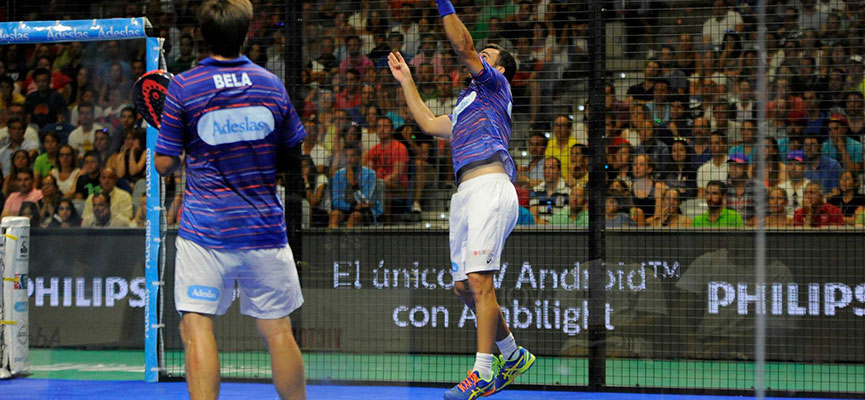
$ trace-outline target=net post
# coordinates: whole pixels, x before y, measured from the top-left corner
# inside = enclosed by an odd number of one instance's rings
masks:
[[[148,124],[146,131],[146,164],[146,187],[147,221],[145,228],[145,276],[147,297],[145,308],[145,382],[157,382],[159,368],[157,355],[158,339],[157,301],[159,294],[159,262],[160,245],[161,195],[159,189],[159,175],[155,169],[154,158],[158,129]],[[161,38],[146,37],[146,70],[150,71],[158,68],[161,49]]]

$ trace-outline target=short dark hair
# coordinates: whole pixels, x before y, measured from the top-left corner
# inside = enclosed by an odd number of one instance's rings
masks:
[[[200,6],[198,13],[198,19],[202,35],[210,51],[216,55],[229,58],[234,58],[240,55],[242,49],[250,28],[251,21],[253,14],[253,8],[249,0],[209,0]]]
[[[36,77],[42,75],[46,75],[50,77],[50,72],[48,69],[44,68],[36,68],[32,74],[32,78],[35,80]]]
[[[89,108],[93,111],[95,112],[95,107],[94,103],[90,102],[83,102],[79,104],[78,107],[79,113],[82,108]]]
[[[91,201],[91,205],[92,203],[97,197],[101,197],[105,200],[106,204],[106,205],[110,206],[111,202],[110,196],[106,195],[104,192],[100,192],[92,195]]]
[[[495,66],[501,66],[505,68],[504,75],[510,84],[517,70],[517,64],[515,59],[511,53],[500,46],[496,44],[489,44],[484,47],[484,49],[490,48],[499,51],[499,56]]]
[[[14,123],[18,123],[25,127],[26,124],[24,120],[24,119],[18,116],[13,116],[8,119],[6,124],[7,128],[12,126],[11,125]]]
[[[719,180],[712,180],[707,183],[706,187],[708,188],[710,186],[714,186],[718,187],[722,194],[726,194],[727,190],[726,184],[723,182]]]
[[[34,177],[34,173],[32,169],[28,168],[24,168],[16,171],[15,176],[16,180],[17,179],[17,175],[20,174],[24,173],[28,175],[32,180]]]

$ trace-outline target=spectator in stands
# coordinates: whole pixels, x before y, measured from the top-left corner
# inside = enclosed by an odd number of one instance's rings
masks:
[[[546,158],[555,158],[559,160],[561,164],[566,166],[570,165],[570,150],[573,145],[577,144],[577,140],[572,134],[573,126],[571,117],[565,114],[561,114],[555,118],[552,125],[553,137],[549,140],[544,154]],[[564,171],[563,177],[567,179],[569,175],[569,171]]]
[[[605,203],[605,228],[616,228],[637,227],[638,225],[629,215],[629,213],[623,212],[623,209],[620,204],[622,200],[621,198],[610,193],[606,198]]]
[[[54,214],[50,219],[47,225],[48,228],[67,228],[80,227],[81,223],[81,219],[70,199],[62,199],[59,203]]]
[[[117,64],[120,68],[120,73],[123,77],[127,77],[131,75],[131,65],[124,58],[124,53],[120,43],[114,39],[110,41],[104,42],[104,52],[100,52],[100,61],[102,61],[96,68],[96,76],[103,77],[110,77],[112,65]]]
[[[44,133],[43,140],[43,144],[44,152],[35,158],[33,165],[33,168],[36,182],[41,185],[42,178],[49,175],[52,169],[58,165],[58,150],[60,141],[56,133],[52,131]]]
[[[794,226],[801,226],[815,228],[829,226],[841,226],[845,224],[844,217],[840,208],[824,202],[824,198],[821,192],[821,186],[816,182],[811,182],[805,187],[804,194],[803,206],[797,209],[793,218]]]
[[[23,217],[27,217],[30,221],[30,228],[36,228],[41,227],[41,216],[39,212],[39,207],[35,202],[26,201],[21,204],[21,206],[17,215]]]
[[[768,137],[765,140],[765,148],[766,154],[765,158],[766,162],[766,170],[767,178],[765,184],[766,188],[772,188],[787,180],[787,165],[782,160],[778,147],[777,141],[774,138]],[[752,177],[756,172],[752,163]]]
[[[393,137],[393,122],[388,117],[380,117],[377,122],[377,132],[380,142],[363,155],[363,164],[374,170],[378,179],[382,179],[385,186],[385,198],[384,209],[386,218],[391,218],[391,207],[393,200],[398,200],[405,195],[408,187],[408,176],[407,172],[409,159],[408,151],[404,145]]]
[[[345,74],[349,71],[353,70],[362,75],[364,73],[365,69],[374,67],[374,63],[362,52],[362,44],[359,36],[355,35],[351,35],[346,40],[347,57],[340,63],[339,70],[340,74]]]
[[[93,103],[81,103],[78,107],[78,120],[79,124],[69,135],[67,143],[74,148],[77,152],[82,154],[94,149],[95,133],[96,131],[104,129],[103,125],[95,121],[95,107]]]
[[[829,135],[828,140],[824,141],[821,150],[822,155],[838,162],[842,169],[856,173],[861,171],[863,159],[863,146],[859,141],[848,135],[848,128],[846,120],[841,114],[832,114],[828,121]]]
[[[553,215],[558,211],[562,210],[568,203],[571,189],[567,185],[565,181],[562,177],[561,170],[562,163],[557,158],[551,157],[547,157],[544,162],[544,181],[540,184],[531,189],[529,203],[530,209],[537,224],[549,224]]]
[[[116,171],[118,179],[124,179],[130,182],[134,187],[145,178],[146,162],[146,157],[143,133],[135,129],[126,132],[125,141],[119,152],[111,156],[106,165]]]
[[[708,211],[694,219],[692,226],[696,228],[729,228],[744,227],[743,219],[739,213],[726,207],[727,186],[722,182],[717,180],[713,180],[708,183],[704,192],[705,200],[708,207]]]
[[[360,162],[359,149],[353,145],[349,145],[344,149],[346,157],[346,167],[336,172],[332,180],[331,191],[332,205],[329,224],[329,228],[338,228],[341,223],[347,220],[346,226],[350,228],[367,224],[376,224],[383,211],[376,188],[377,175],[373,169],[362,166]]]
[[[686,228],[692,225],[692,220],[683,214],[681,208],[681,195],[679,190],[670,188],[664,191],[661,202],[659,213],[647,221],[647,225],[651,227]]]
[[[652,101],[646,104],[652,121],[656,127],[668,128],[671,120],[671,110],[669,100],[670,83],[666,79],[660,78],[655,78],[652,91],[653,93]]]
[[[352,69],[347,71],[340,79],[341,83],[339,86],[339,90],[335,97],[335,104],[336,108],[342,110],[355,109],[359,107],[362,101],[361,92],[362,87],[359,80],[359,75],[357,71]]]
[[[114,153],[111,151],[110,146],[111,139],[108,132],[108,129],[104,128],[96,131],[94,136],[95,138],[92,151],[97,157],[100,167],[106,166],[108,161]]]
[[[676,62],[676,57],[685,57],[688,55],[680,54],[676,54],[672,45],[662,45],[660,53],[660,58],[659,62],[661,69],[660,73],[661,77],[669,82],[669,91],[675,95],[683,95],[687,94],[688,88],[687,76],[679,67]]]
[[[194,52],[194,38],[188,33],[181,36],[178,48],[179,54],[174,60],[168,63],[168,71],[174,74],[178,74],[191,68],[196,59]]]
[[[567,180],[568,186],[572,188],[576,186],[586,186],[588,182],[588,147],[583,144],[576,144],[571,147],[569,172]]]
[[[36,203],[40,202],[43,196],[41,190],[34,188],[33,173],[31,169],[23,169],[15,173],[15,192],[9,195],[6,199],[2,213],[2,217],[18,215],[22,203],[27,201]]]
[[[791,227],[793,224],[793,220],[787,213],[787,208],[788,196],[786,191],[782,188],[778,187],[774,187],[769,190],[767,214],[764,223],[766,228],[782,228]]]
[[[815,136],[806,136],[803,141],[803,151],[807,159],[807,168],[804,174],[806,178],[813,182],[819,183],[824,194],[828,196],[832,196],[838,193],[838,179],[842,170],[840,164],[827,156],[821,154],[819,138]]]
[[[633,179],[630,188],[630,197],[638,212],[634,219],[642,226],[646,226],[642,223],[654,216],[660,205],[660,198],[655,194],[662,194],[665,187],[662,182],[656,180],[654,159],[648,154],[643,153],[634,155],[633,162]]]
[[[96,194],[102,194],[111,198],[109,202],[111,209],[110,214],[126,221],[130,221],[133,215],[132,210],[132,202],[130,193],[117,187],[116,184],[118,179],[115,171],[109,167],[105,167],[100,170],[99,180],[100,188]],[[95,195],[90,195],[85,202],[83,214],[83,219],[87,220],[89,216],[92,217],[94,212],[92,205],[92,201]]]
[[[328,180],[326,175],[318,172],[312,158],[307,155],[301,156],[301,173],[304,185],[304,198],[309,202],[310,208],[310,225],[316,227],[322,227],[328,225],[331,203],[330,193],[328,190]]]
[[[665,172],[670,161],[670,154],[669,147],[660,139],[656,135],[657,127],[650,121],[643,121],[638,128],[639,138],[639,145],[635,146],[634,150],[635,154],[646,154],[650,156],[654,162],[654,167],[657,172],[661,173]]]
[[[50,71],[43,68],[39,68],[33,72],[33,80],[36,86],[36,91],[27,95],[25,103],[26,113],[28,117],[28,123],[34,123],[40,128],[49,123],[53,123],[65,119],[66,107],[66,102],[63,96],[59,93],[51,88],[49,84],[50,76]]]
[[[19,150],[23,150],[27,152],[28,156],[32,159],[38,154],[39,145],[38,141],[30,140],[26,139],[25,134],[25,124],[24,120],[16,116],[9,119],[7,123],[7,128],[8,136],[0,142],[0,163],[2,167],[3,176],[10,176],[12,164],[12,156]]]
[[[840,208],[844,217],[846,225],[854,225],[856,215],[865,211],[865,195],[858,193],[858,183],[853,172],[849,171],[845,171],[840,174],[839,185],[840,193],[829,198],[826,202]]]
[[[732,147],[728,150],[728,154],[731,155],[735,153],[741,153],[747,155],[750,161],[752,162],[756,161],[757,150],[756,139],[756,121],[752,120],[746,120],[742,123],[740,132],[742,139],[740,143]]]
[[[710,181],[715,180],[724,182],[728,179],[727,151],[726,136],[723,132],[717,131],[713,131],[710,137],[710,148],[712,155],[711,159],[700,166],[697,171],[697,177],[698,197],[705,197],[704,190]]]
[[[627,141],[621,138],[615,139],[610,151],[613,155],[610,165],[608,176],[608,181],[619,180],[626,184],[626,185],[629,190],[631,184],[632,178],[631,164],[633,152],[633,148],[629,145]]]
[[[100,187],[99,185],[100,167],[96,154],[93,151],[85,153],[83,158],[82,167],[75,185],[75,193],[73,197],[74,199],[83,200],[87,198],[91,195],[98,192]]]
[[[60,202],[64,197],[57,185],[56,179],[53,176],[49,175],[44,177],[41,181],[40,189],[43,194],[42,203],[39,212],[41,221],[47,225],[54,214]]]
[[[673,141],[670,152],[671,161],[663,175],[661,180],[666,187],[678,190],[682,198],[690,199],[697,195],[697,174],[696,167],[692,160],[691,150],[686,140],[682,138],[678,138]]]
[[[543,182],[544,159],[545,161],[544,153],[547,146],[547,137],[541,132],[535,131],[530,136],[528,142],[528,152],[529,158],[526,164],[518,166],[517,184],[524,187],[529,188],[535,187]]]
[[[549,224],[554,225],[573,225],[580,228],[584,228],[588,227],[588,216],[586,196],[584,187],[579,186],[570,190],[566,205],[557,210],[549,217]],[[539,221],[535,216],[535,221]]]
[[[25,102],[25,97],[15,91],[14,82],[9,76],[2,76],[0,79],[0,109],[5,115],[4,117],[8,118],[8,108],[13,104],[19,104],[23,105]]]
[[[849,130],[848,135],[860,141],[860,144],[865,138],[865,100],[863,100],[863,93],[859,91],[851,91],[846,94],[845,115]]]
[[[91,206],[92,212],[84,215],[81,225],[82,228],[126,228],[130,226],[130,219],[114,213],[111,198],[112,197],[103,193],[97,193],[87,200]]]
[[[788,179],[778,185],[780,188],[784,189],[788,196],[787,205],[788,203],[788,216],[792,217],[796,209],[802,207],[804,196],[804,189],[810,181],[805,177],[804,173],[807,167],[807,159],[803,151],[798,150],[788,152],[787,161]]]
[[[749,177],[749,165],[751,161],[748,155],[743,153],[733,153],[728,158],[728,180],[727,207],[737,212],[741,215],[746,226],[753,227],[756,223],[756,204],[761,198],[765,199],[765,188],[760,182]]]
[[[125,141],[127,132],[139,128],[141,122],[138,118],[138,114],[134,108],[130,106],[125,108],[121,112],[120,125],[110,137],[109,151],[111,154],[119,152]]]
[[[647,103],[653,99],[653,89],[655,80],[660,74],[660,65],[655,59],[648,59],[645,65],[643,82],[632,86],[628,89],[627,94],[629,103]]]
[[[77,159],[75,150],[70,145],[62,145],[57,153],[58,157],[57,167],[51,170],[50,174],[55,180],[60,191],[64,197],[73,197],[75,193],[76,183],[81,172],[77,165]]]
[[[725,33],[730,31],[743,32],[744,28],[744,21],[739,13],[729,6],[730,2],[726,0],[714,0],[711,17],[703,23],[702,32],[702,42],[706,48],[718,48],[722,45]]]
[[[60,93],[63,93],[66,87],[71,81],[72,79],[58,70],[53,70],[52,67],[53,62],[50,56],[39,56],[36,64],[35,69],[44,69],[50,71],[50,77],[49,84],[50,88]],[[37,90],[37,88],[31,75],[21,83],[22,93],[27,95]],[[41,49],[47,49],[47,47],[38,47]]]
[[[414,186],[411,198],[412,202],[411,211],[418,214],[422,212],[421,204],[423,200],[423,192],[428,180],[432,175],[432,171],[429,171],[430,167],[436,164],[433,155],[433,147],[436,142],[433,137],[423,132],[415,123],[412,114],[407,114],[406,124],[396,133],[395,138],[407,148],[409,156],[409,171],[411,184]]]
[[[693,161],[696,169],[697,168],[712,159],[711,138],[711,130],[710,123],[703,117],[698,117],[694,120],[693,127],[693,137],[692,142],[694,153]]]
[[[23,149],[19,149],[14,152],[11,157],[11,166],[9,174],[4,174],[4,176],[9,178],[3,180],[3,193],[8,197],[12,192],[16,191],[16,178],[18,171],[27,170],[31,170],[32,168],[30,161],[29,153]]]

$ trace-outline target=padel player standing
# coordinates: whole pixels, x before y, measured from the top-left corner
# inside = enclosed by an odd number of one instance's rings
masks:
[[[459,187],[451,199],[450,226],[450,248],[455,291],[462,301],[475,311],[477,322],[477,351],[475,365],[463,381],[445,393],[444,399],[473,399],[492,394],[510,384],[514,379],[532,366],[536,358],[528,351],[517,345],[505,321],[496,298],[493,281],[493,271],[499,270],[503,246],[518,219],[518,197],[512,182],[516,179],[516,169],[508,149],[511,130],[512,96],[509,83],[516,71],[516,62],[511,54],[494,44],[477,53],[469,32],[456,14],[450,0],[436,0],[437,6],[443,21],[446,34],[455,52],[470,72],[473,80],[460,94],[452,115],[435,116],[421,99],[406,62],[398,51],[389,55],[389,66],[393,75],[401,84],[409,109],[419,126],[427,133],[441,138],[450,139],[454,169]],[[494,342],[502,353],[501,359],[492,355]]]
[[[155,165],[160,174],[169,174],[178,168],[185,153],[186,186],[177,242],[175,293],[176,308],[182,315],[180,329],[185,348],[185,366],[189,393],[192,399],[217,399],[221,372],[213,327],[213,316],[224,314],[231,304],[235,281],[238,287],[241,313],[253,317],[271,355],[273,380],[282,399],[305,399],[305,381],[302,357],[292,333],[288,315],[303,303],[297,270],[287,240],[283,206],[277,196],[275,179],[278,151],[295,146],[305,137],[305,131],[280,79],[241,55],[254,13],[250,0],[209,0],[199,7],[198,17],[201,31],[211,55],[197,66],[177,76],[169,86],[156,147]]]

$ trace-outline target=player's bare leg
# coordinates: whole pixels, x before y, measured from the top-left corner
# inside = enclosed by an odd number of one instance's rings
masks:
[[[468,279],[469,285],[472,291],[475,304],[475,312],[477,320],[477,344],[478,352],[483,353],[492,354],[494,349],[497,328],[501,314],[501,310],[497,302],[494,288],[492,272],[479,272],[477,273],[468,273]]]
[[[291,323],[288,317],[276,319],[257,319],[257,327],[260,335],[267,345],[271,358],[273,382],[282,400],[306,400],[305,385],[305,372],[301,352],[296,342],[291,329]]]
[[[219,372],[220,368],[216,341],[213,332],[213,321],[212,316],[195,313],[184,313],[180,325],[180,330],[185,349],[185,367],[188,390],[192,400],[209,400],[218,398],[220,379]]]
[[[475,304],[474,294],[469,286],[468,281],[457,281],[455,284],[454,289],[457,295],[466,306],[467,306],[477,315]],[[506,323],[500,308],[499,308],[497,325],[495,339],[496,341],[500,341],[508,337],[511,333],[507,324]]]

